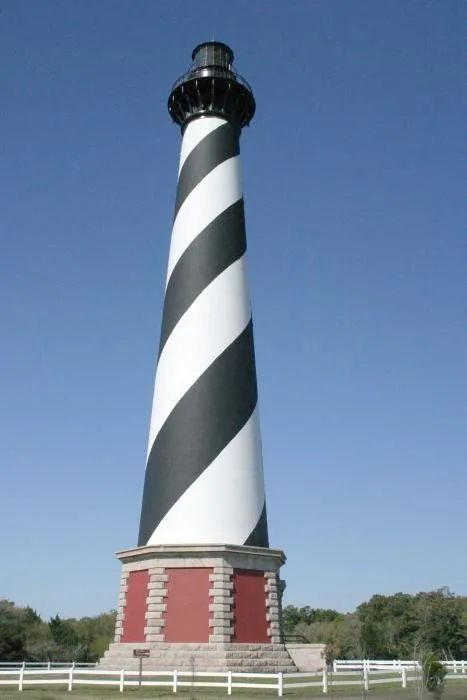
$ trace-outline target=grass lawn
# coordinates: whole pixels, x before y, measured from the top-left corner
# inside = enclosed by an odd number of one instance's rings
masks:
[[[99,689],[82,687],[69,693],[66,689],[56,689],[50,688],[25,688],[23,692],[6,688],[0,688],[0,700],[126,700],[152,700],[162,698],[173,698],[174,694],[170,689],[162,688],[148,688],[140,689],[126,688],[123,694],[112,688]],[[334,697],[340,700],[422,700],[418,693],[416,689],[388,688],[373,688],[364,695],[362,689],[358,688],[354,690],[337,688],[331,690],[326,697]],[[176,693],[192,700],[215,700],[228,697],[226,690],[213,690],[205,688],[180,688]],[[446,687],[443,696],[443,700],[467,700],[467,683],[452,681]],[[277,697],[277,691],[258,690],[253,692],[248,690],[234,689],[231,696],[248,700]],[[318,688],[298,688],[294,690],[286,689],[283,696],[298,699],[323,697],[322,691]],[[423,700],[432,700],[432,695],[424,693]]]

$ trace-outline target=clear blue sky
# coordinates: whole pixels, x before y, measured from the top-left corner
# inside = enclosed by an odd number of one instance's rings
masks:
[[[466,99],[462,89],[467,4],[459,0],[344,0],[200,2],[95,0],[2,0],[0,11],[1,176],[0,183],[1,540],[0,595],[34,607],[43,615],[83,616],[116,607],[120,568],[113,551],[136,544],[154,372],[175,188],[180,135],[165,111],[171,83],[188,68],[193,45],[214,37],[234,47],[237,69],[252,83],[257,100],[257,115],[241,139],[271,542],[286,551],[287,602],[348,610],[375,593],[427,590],[446,585],[458,593],[467,594],[466,523],[467,495],[467,249],[464,183]]]

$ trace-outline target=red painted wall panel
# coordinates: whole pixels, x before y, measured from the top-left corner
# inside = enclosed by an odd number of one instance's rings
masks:
[[[131,571],[127,580],[127,588],[124,612],[123,627],[121,642],[145,642],[145,636],[144,629],[146,625],[145,615],[147,606],[146,600],[148,595],[148,589],[149,575],[148,570]]]
[[[167,589],[167,606],[165,614],[166,624],[164,630],[165,642],[208,642],[210,633],[209,622],[210,615],[209,610],[209,591],[210,587],[209,576],[212,572],[212,568],[167,568],[164,572],[168,574]]]
[[[232,641],[243,643],[269,643],[270,639],[267,632],[268,624],[266,618],[266,597],[264,572],[248,570],[234,570],[233,580],[234,584],[234,633]]]

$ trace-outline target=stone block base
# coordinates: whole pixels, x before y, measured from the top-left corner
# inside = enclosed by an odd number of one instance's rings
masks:
[[[138,660],[133,657],[133,650],[139,648],[150,649],[150,655],[143,663],[148,670],[197,670],[201,671],[230,670],[267,672],[294,671],[296,667],[282,642],[280,626],[282,592],[285,585],[279,577],[279,570],[285,559],[283,552],[267,548],[248,546],[207,544],[203,545],[164,545],[140,547],[118,553],[123,566],[114,642],[101,661],[102,668],[131,670],[138,667]]]
[[[322,671],[326,664],[325,655],[326,645],[317,643],[287,643],[286,648],[299,672],[315,672]]]
[[[133,656],[133,649],[140,648],[150,649],[150,657],[143,659],[143,670],[152,671],[170,671],[174,670],[195,672],[200,671],[220,672],[229,670],[239,672],[275,673],[281,672],[286,673],[296,672],[297,669],[283,644],[187,643],[138,643],[112,643],[97,667],[108,670],[138,670],[140,661]]]
[[[281,596],[284,585],[279,576],[279,569],[286,559],[281,551],[267,548],[231,545],[159,545],[140,547],[118,553],[123,566],[114,642],[120,643],[159,642],[182,643],[258,643],[278,644],[282,642],[280,628]]]

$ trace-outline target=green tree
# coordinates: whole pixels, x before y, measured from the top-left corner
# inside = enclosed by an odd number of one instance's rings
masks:
[[[32,608],[16,606],[12,601],[0,600],[0,659],[15,661],[24,659],[34,661],[95,661],[103,655],[113,637],[115,627],[116,611],[112,611],[93,617],[88,617],[78,620],[72,619],[64,620],[58,615],[50,619],[48,623],[44,622]]]
[[[438,659],[434,653],[430,652],[424,656],[422,667],[423,675],[423,686],[438,700],[440,699],[444,689],[445,677],[447,672],[446,669]]]
[[[73,622],[73,627],[81,640],[86,640],[88,645],[90,654],[96,659],[102,657],[113,638],[116,620],[116,611],[113,610],[94,617],[85,617]]]
[[[462,658],[466,651],[466,631],[463,619],[463,606],[461,600],[445,589],[432,592],[422,592],[413,596],[401,593],[390,596],[375,595],[367,602],[360,605],[357,609],[361,623],[361,643],[363,655],[374,658],[412,658],[417,649],[428,649],[445,658]]]
[[[60,647],[71,648],[75,647],[79,643],[79,639],[71,623],[61,619],[58,614],[54,618],[50,618],[49,622],[49,626],[52,638],[56,645]]]
[[[453,594],[446,587],[433,592],[416,594],[415,605],[418,628],[416,635],[418,644],[423,647],[429,649],[442,658],[464,658],[467,651],[467,630],[463,616],[463,605],[461,600]]]
[[[296,628],[310,643],[321,643],[326,645],[326,649],[325,653],[327,662],[329,662],[336,658],[357,658],[361,656],[360,643],[360,625],[358,617],[355,613],[345,615],[341,614],[332,621],[324,622],[314,622],[308,625],[300,624]]]
[[[48,624],[39,619],[39,621],[35,622],[26,628],[25,649],[25,659],[32,661],[46,661],[52,658],[55,647]]]
[[[0,600],[0,659],[7,661],[22,659],[24,655],[25,628],[22,609],[17,609],[12,601],[5,600]]]
[[[317,622],[331,622],[342,617],[342,614],[330,609],[314,609],[309,606],[304,606],[300,608],[293,605],[288,605],[283,610],[282,621],[285,634],[299,633],[297,625],[310,625]]]

